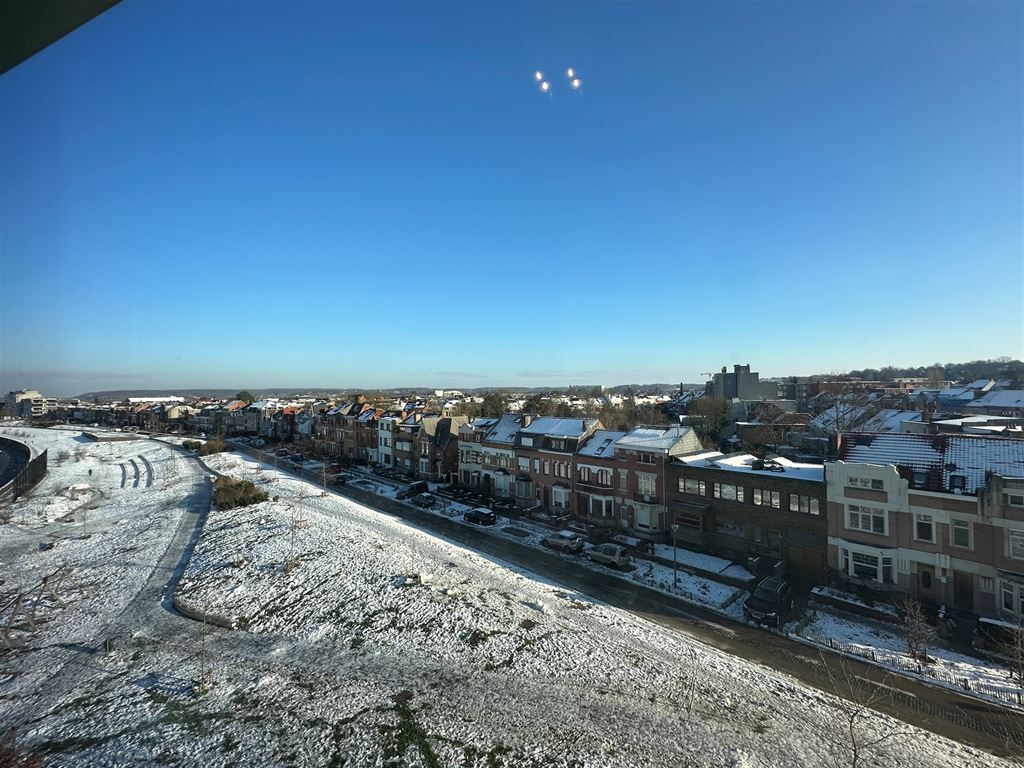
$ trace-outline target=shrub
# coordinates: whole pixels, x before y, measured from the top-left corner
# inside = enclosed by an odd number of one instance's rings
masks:
[[[209,440],[201,445],[199,448],[199,455],[204,456],[222,452],[227,448],[226,444],[220,440]]]
[[[214,502],[218,509],[224,510],[247,506],[267,500],[268,495],[259,489],[250,481],[223,477],[216,480],[214,488]]]
[[[183,448],[189,450],[195,450],[200,448],[202,444],[200,441],[194,440],[185,440],[181,443]]]

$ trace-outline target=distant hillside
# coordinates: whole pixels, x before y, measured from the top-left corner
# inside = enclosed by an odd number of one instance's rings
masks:
[[[973,380],[985,378],[997,379],[1002,378],[1024,378],[1024,362],[1008,357],[1002,357],[994,359],[955,363],[937,363],[927,366],[911,366],[907,367],[887,366],[877,369],[872,368],[850,371],[844,376],[865,380],[885,380],[904,377],[928,377],[933,370],[939,378],[954,381]]]

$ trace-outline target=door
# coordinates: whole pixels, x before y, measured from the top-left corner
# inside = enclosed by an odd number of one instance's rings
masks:
[[[918,573],[918,593],[920,597],[934,600],[934,570],[933,566],[925,565],[919,563],[917,567]]]
[[[954,604],[956,608],[964,610],[973,611],[974,607],[973,597],[974,593],[973,574],[961,572],[954,572]]]

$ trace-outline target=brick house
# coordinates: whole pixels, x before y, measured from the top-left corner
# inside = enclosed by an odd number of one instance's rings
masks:
[[[423,415],[419,412],[413,412],[400,421],[394,424],[391,452],[394,469],[413,477],[417,472],[419,452],[418,441]]]
[[[541,417],[532,420],[516,432],[514,446],[516,504],[529,508],[538,507],[542,510],[559,514],[572,514],[575,507],[572,485],[576,451],[578,446],[603,425],[596,419],[578,418]]]
[[[468,416],[430,416],[421,418],[421,426],[417,439],[417,475],[422,479],[444,482],[454,473],[458,472],[459,456],[459,447],[458,430],[468,422]]]
[[[574,475],[575,505],[576,516],[583,522],[600,527],[618,527],[618,516],[615,503],[616,493],[614,456],[616,442],[627,434],[626,432],[598,429],[579,447],[575,455]]]
[[[711,450],[672,458],[668,468],[669,509],[673,523],[677,524],[676,541],[683,546],[692,546],[731,559],[742,561],[751,556],[766,556],[782,560],[790,574],[817,581],[824,575],[827,532],[825,469],[823,465],[796,463],[780,457],[764,460],[747,453],[727,454]]]
[[[471,432],[465,427],[460,429],[460,457],[459,474],[460,482],[474,488],[489,496],[508,498],[515,495],[515,442],[518,431],[531,423],[533,416],[527,414],[505,413],[496,418],[474,420]],[[462,438],[464,433],[468,439],[463,447]]]
[[[828,465],[828,563],[842,578],[880,590],[903,591],[966,613],[1017,621],[1024,615],[1024,440],[963,434],[841,434],[837,461]]]
[[[618,502],[619,525],[638,537],[655,540],[664,539],[670,530],[667,502],[667,466],[671,457],[699,451],[702,444],[693,429],[687,426],[657,426],[641,425],[631,430],[616,441],[614,454],[615,486]]]

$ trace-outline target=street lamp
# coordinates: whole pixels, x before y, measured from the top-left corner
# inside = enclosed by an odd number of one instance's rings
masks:
[[[672,524],[671,528],[673,539],[673,562],[674,576],[673,583],[674,589],[677,589],[677,541],[676,537],[679,526],[679,524]]]

